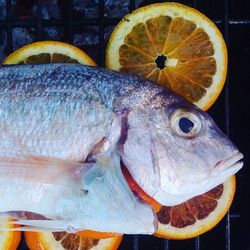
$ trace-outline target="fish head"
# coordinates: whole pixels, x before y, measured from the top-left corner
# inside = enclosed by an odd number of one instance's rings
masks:
[[[173,94],[169,95],[166,93],[156,95],[147,108],[141,108],[128,118],[128,126],[127,139],[123,149],[123,161],[134,179],[142,188],[142,189],[161,204],[170,206],[179,204],[195,196],[199,195],[208,191],[222,183],[237,172],[242,167],[243,163],[239,161],[243,156],[236,147],[230,140],[218,127],[210,116],[205,112],[178,96]]]

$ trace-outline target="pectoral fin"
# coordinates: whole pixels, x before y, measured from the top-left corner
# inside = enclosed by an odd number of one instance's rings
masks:
[[[71,161],[66,161],[58,159],[47,158],[43,157],[31,157],[25,158],[0,158],[0,177],[8,178],[16,178],[28,180],[34,182],[53,184],[58,180],[66,177],[71,178],[76,180],[80,178],[82,174],[91,164],[86,163],[82,163]]]

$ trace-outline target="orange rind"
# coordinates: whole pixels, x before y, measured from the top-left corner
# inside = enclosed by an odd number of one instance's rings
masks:
[[[40,41],[42,42],[37,42],[29,44],[15,51],[3,60],[2,64],[29,64],[50,63],[78,63],[86,65],[96,66],[96,64],[85,52],[78,48],[72,45],[65,43],[57,41]]]

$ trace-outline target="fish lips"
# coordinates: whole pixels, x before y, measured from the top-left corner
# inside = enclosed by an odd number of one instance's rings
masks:
[[[224,175],[229,176],[234,174],[240,170],[243,166],[243,161],[241,161],[243,158],[243,154],[238,151],[232,155],[231,156],[217,162],[213,168],[213,175],[223,174]]]

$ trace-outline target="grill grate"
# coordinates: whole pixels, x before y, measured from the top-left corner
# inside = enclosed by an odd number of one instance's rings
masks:
[[[73,9],[73,0],[57,0],[66,10],[62,19],[44,19],[42,15],[42,4],[47,1],[38,0],[36,1],[29,0],[25,1],[17,0],[6,0],[6,14],[5,18],[0,19],[0,39],[5,30],[7,40],[5,50],[6,55],[13,51],[13,28],[36,28],[34,41],[43,40],[43,27],[58,27],[63,29],[64,38],[60,39],[73,44],[73,38],[74,30],[83,27],[98,27],[98,53],[97,58],[99,66],[104,66],[104,61],[106,41],[105,36],[105,28],[115,26],[121,18],[109,18],[105,16],[105,3],[108,0],[95,0],[99,12],[98,17],[75,20]],[[239,207],[232,213],[228,213],[226,217],[220,225],[216,227],[215,232],[209,233],[203,236],[187,241],[171,241],[155,238],[151,236],[125,236],[120,249],[138,250],[139,249],[153,249],[176,250],[180,249],[211,250],[221,249],[230,250],[247,249],[247,246],[239,247],[241,240],[238,234],[232,234],[232,223],[240,219]],[[230,6],[234,4],[236,0],[225,0],[218,3],[219,15],[212,19],[221,29],[230,52],[231,46],[230,41],[231,31],[233,26],[242,27],[247,27],[246,29],[250,34],[250,4],[245,0],[244,3],[248,11],[246,10],[248,14],[237,17],[230,18],[229,13]],[[229,135],[231,131],[230,123],[231,119],[230,115],[231,113],[230,104],[232,105],[230,88],[231,86],[231,77],[229,73],[222,99],[224,103],[220,103],[210,111],[224,131]],[[36,18],[30,19],[22,19],[14,17],[14,2],[21,4],[23,2],[36,3],[37,8],[36,13]],[[185,3],[206,13],[208,7],[203,7],[205,1],[197,0],[185,0],[177,2]],[[128,0],[129,6],[128,8],[130,12],[137,7],[139,2],[145,5],[154,2],[150,1]],[[216,7],[217,3],[216,0],[213,0],[211,4],[213,4],[217,13],[218,11]],[[26,249],[24,242],[19,249]],[[216,234],[215,240],[222,243],[212,242]],[[233,248],[232,241],[236,242]],[[249,53],[249,48],[246,52]]]

